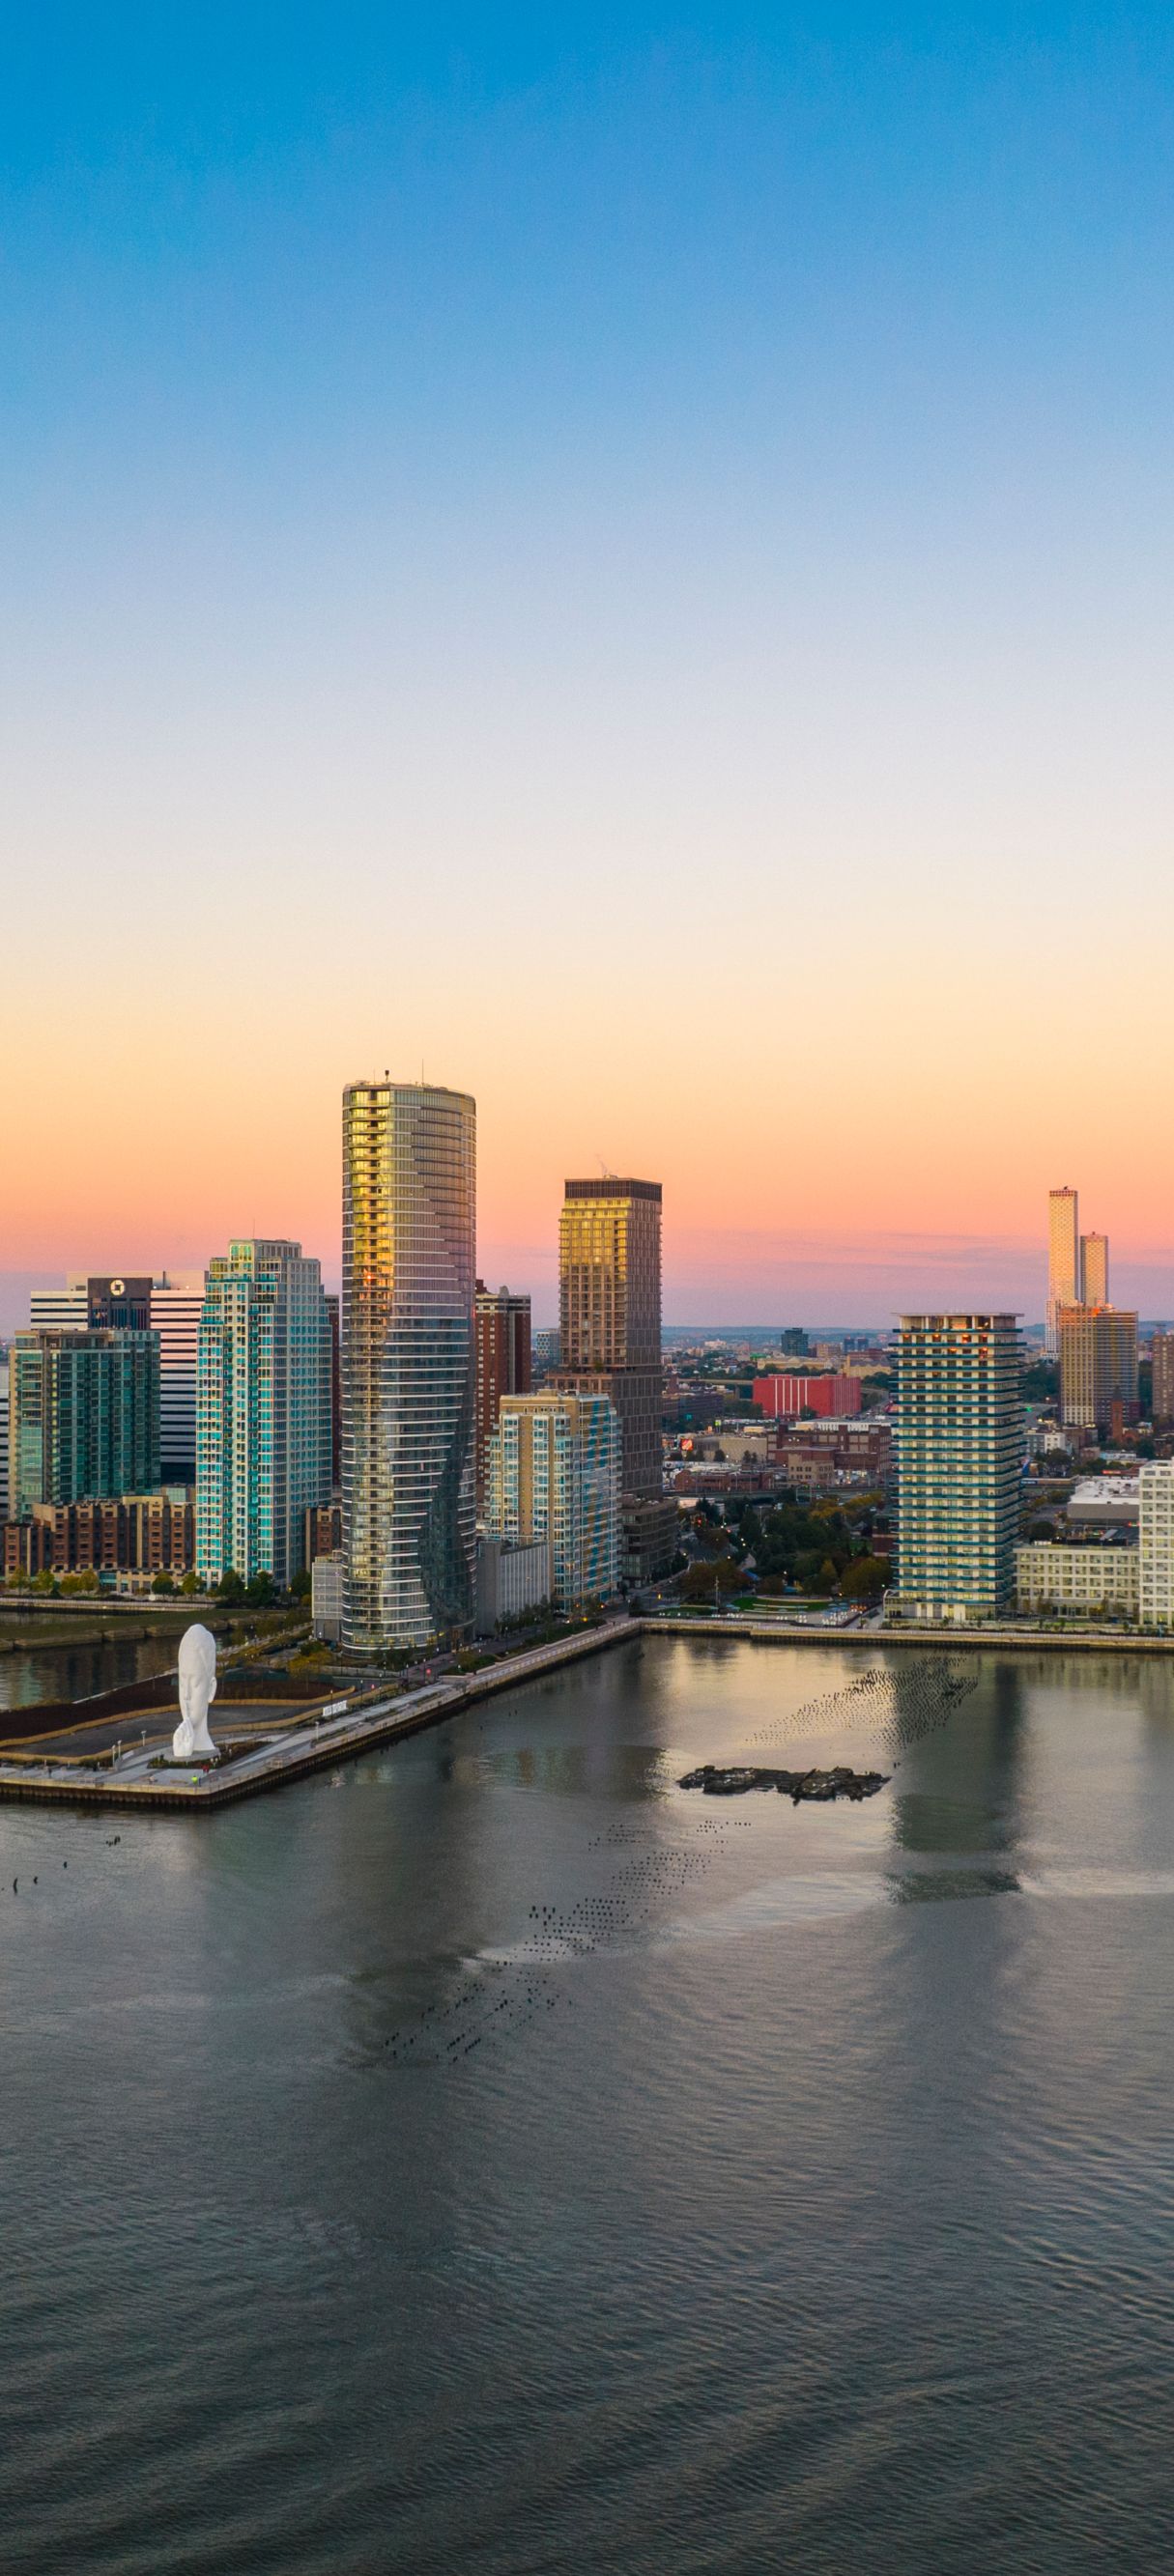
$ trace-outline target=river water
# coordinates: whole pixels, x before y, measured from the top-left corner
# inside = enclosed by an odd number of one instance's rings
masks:
[[[1174,1666],[1123,1657],[942,1656],[643,1639],[467,1713],[434,1733],[205,1822],[0,1810],[1,2523],[7,2576],[369,2576],[695,2576],[1131,2572],[1168,2567],[1174,2244]],[[891,1785],[863,1807],[796,1808],[777,1794],[717,1802],[673,1785],[687,1765],[739,1755],[776,1764],[838,1757],[893,1770]]]
[[[76,1701],[116,1687],[174,1669],[182,1628],[178,1627],[146,1637],[117,1637],[102,1643],[75,1644],[70,1641],[0,1652],[0,1711],[59,1701]]]

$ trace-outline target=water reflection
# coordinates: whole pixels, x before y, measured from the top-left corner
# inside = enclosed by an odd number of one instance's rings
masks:
[[[61,1644],[0,1653],[0,1708],[22,1708],[47,1702],[72,1701],[174,1668],[178,1639],[158,1636],[82,1645]]]

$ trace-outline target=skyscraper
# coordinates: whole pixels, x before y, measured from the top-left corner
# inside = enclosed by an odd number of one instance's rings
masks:
[[[1081,1295],[1081,1271],[1077,1192],[1066,1186],[1049,1192],[1048,1290],[1047,1299],[1045,1349],[1054,1358],[1059,1350],[1058,1319],[1060,1305],[1077,1303]]]
[[[1109,1247],[1107,1235],[1092,1233],[1081,1237],[1080,1293],[1082,1302],[1091,1306],[1107,1306],[1109,1302]]]
[[[1062,1306],[1059,1312],[1061,1414],[1064,1424],[1107,1435],[1138,1418],[1138,1319],[1137,1312],[1083,1303]]]
[[[346,1555],[344,1641],[352,1651],[420,1647],[470,1624],[475,1610],[474,1337],[476,1110],[471,1096],[431,1085],[398,1084],[385,1080],[350,1084],[344,1093],[343,1302],[342,1310],[344,1547]]]
[[[600,1180],[567,1180],[560,1222],[560,1366],[549,1375],[556,1389],[604,1395],[616,1406],[622,1438],[622,1490],[627,1495],[660,1495],[662,1488],[661,1389],[661,1183],[608,1177]]]
[[[550,1546],[554,1597],[564,1607],[613,1592],[619,1571],[620,1428],[614,1407],[605,1396],[547,1392],[503,1396],[489,1448],[489,1528],[491,1537],[524,1547],[543,1540]]]
[[[475,1295],[476,1396],[476,1426],[475,1449],[477,1518],[481,1517],[485,1508],[488,1443],[496,1424],[502,1395],[529,1392],[531,1384],[531,1302],[528,1295],[511,1292],[506,1286],[491,1292],[478,1280]]]
[[[199,1337],[196,1538],[197,1569],[213,1583],[232,1570],[247,1582],[266,1572],[283,1587],[302,1569],[305,1516],[308,1507],[328,1501],[330,1490],[330,1337],[319,1262],[303,1255],[297,1241],[238,1240],[208,1265]]]
[[[38,1504],[65,1504],[84,1499],[106,1499],[159,1486],[159,1353],[157,1337],[149,1330],[37,1330],[16,1335],[9,1354],[9,1514],[18,1519]]]
[[[900,1327],[898,1373],[899,1431],[899,1605],[907,1615],[928,1619],[967,1621],[996,1613],[1013,1601],[1022,1437],[1019,1337],[1014,1315],[988,1313],[903,1316]]]
[[[63,1287],[31,1292],[29,1317],[33,1329],[83,1330],[95,1327],[124,1326],[154,1330],[159,1337],[161,1475],[164,1481],[194,1483],[196,1468],[196,1391],[199,1326],[204,1294],[202,1275],[171,1279],[165,1271],[159,1276],[70,1273]]]

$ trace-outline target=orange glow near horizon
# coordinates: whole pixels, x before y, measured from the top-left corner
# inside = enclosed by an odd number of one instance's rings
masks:
[[[399,1079],[423,1056],[428,1074],[478,1097],[480,1267],[533,1290],[537,1310],[553,1314],[558,1212],[564,1177],[607,1167],[662,1180],[667,1319],[790,1317],[844,1308],[915,1297],[967,1292],[1041,1308],[1047,1189],[1067,1177],[1080,1185],[1082,1218],[1110,1233],[1118,1292],[1129,1261],[1152,1273],[1156,1312],[1166,1259],[1167,1147],[1124,1117],[1126,1084],[1105,1085],[1112,1035],[1058,1088],[1045,1069],[1050,1040],[1028,1014],[1012,1046],[1007,1016],[974,1041],[978,986],[951,1032],[948,1001],[887,977],[875,992],[758,978],[758,969],[724,969],[713,993],[659,976],[641,1026],[639,977],[629,960],[608,1030],[593,1024],[588,1003],[603,960],[581,958],[584,1019],[540,1005],[501,1032],[473,992],[450,992],[443,1013],[418,992],[402,1043],[355,1045],[342,1005],[287,1020],[281,984],[252,998],[247,1062],[232,1035],[245,996],[206,1015],[194,1046],[179,1036],[193,1021],[181,1007],[126,1036],[76,1019],[56,1056],[42,1061],[37,1116],[7,1134],[4,1270],[47,1274],[109,1262],[196,1268],[235,1234],[290,1233],[338,1272],[342,1083],[386,1060]],[[1157,1033],[1132,1043],[1128,1085],[1158,1076]],[[78,1066],[101,1061],[92,1112],[78,1111]],[[738,979],[755,983],[759,1008],[739,1008]],[[354,1026],[377,1019],[360,986]]]

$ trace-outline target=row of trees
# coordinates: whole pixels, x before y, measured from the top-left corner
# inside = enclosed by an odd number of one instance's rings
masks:
[[[827,1502],[810,1504],[788,1495],[767,1510],[730,1501],[724,1526],[712,1504],[702,1503],[695,1525],[702,1553],[682,1580],[683,1596],[698,1599],[712,1595],[716,1583],[719,1593],[732,1593],[744,1587],[750,1558],[762,1592],[776,1595],[793,1586],[813,1594],[863,1600],[879,1596],[892,1577],[888,1557],[873,1551],[873,1531],[888,1529],[887,1516],[874,1496],[847,1504]]]
[[[92,1569],[58,1574],[51,1569],[44,1569],[30,1578],[24,1571],[8,1574],[5,1587],[9,1592],[32,1593],[45,1597],[97,1596],[102,1589],[98,1573]],[[178,1583],[169,1573],[159,1573],[153,1579],[149,1590],[156,1596],[200,1594],[204,1588],[200,1577],[193,1572],[186,1575]]]
[[[308,1570],[295,1575],[288,1589],[288,1596],[281,1595],[270,1573],[261,1573],[246,1584],[239,1574],[229,1569],[212,1589],[215,1598],[227,1606],[271,1607],[284,1597],[300,1601],[310,1597],[311,1579]],[[47,1568],[30,1577],[21,1571],[7,1576],[5,1588],[10,1592],[33,1593],[46,1597],[97,1596],[102,1589],[98,1573],[90,1569],[59,1574]],[[157,1598],[205,1595],[207,1588],[203,1578],[192,1570],[178,1580],[165,1571],[155,1574],[149,1590]]]

